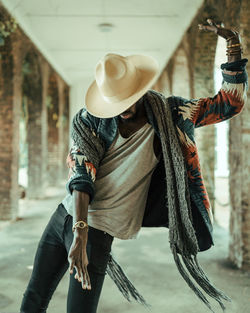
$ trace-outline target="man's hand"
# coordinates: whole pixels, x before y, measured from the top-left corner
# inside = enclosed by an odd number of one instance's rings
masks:
[[[76,270],[75,279],[77,279],[82,284],[82,288],[90,290],[91,289],[91,285],[89,275],[87,269],[88,261],[87,252],[86,254],[87,234],[87,230],[86,228],[84,229],[76,229],[75,233],[74,234],[74,238],[69,252],[68,259],[70,266],[69,265],[70,274],[73,274],[74,267]]]
[[[238,32],[228,29],[224,28],[221,24],[217,24],[211,19],[207,19],[208,25],[202,24],[198,24],[199,29],[201,30],[210,31],[215,33],[227,40],[231,39],[230,38],[236,42],[236,41],[239,42],[239,36]]]
[[[221,24],[217,24],[211,19],[207,19],[208,25],[203,24],[199,24],[198,26],[200,30],[210,31],[215,33],[227,40],[227,48],[228,48],[227,52],[228,58],[228,63],[233,62],[241,59],[241,55],[242,51],[240,37],[239,33],[235,31],[228,29],[224,28]]]

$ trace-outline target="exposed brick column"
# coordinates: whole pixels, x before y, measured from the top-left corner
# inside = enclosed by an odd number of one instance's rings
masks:
[[[58,178],[60,160],[59,147],[59,96],[57,80],[55,73],[52,73],[49,78],[48,93],[47,101],[48,133],[48,181],[49,185],[57,185],[59,176]]]
[[[29,162],[28,166],[29,178],[28,196],[42,196],[48,181],[47,177],[52,177],[48,172],[47,164],[48,162],[48,121],[47,117],[48,89],[49,72],[54,71],[32,42],[24,33],[18,25],[17,29],[5,39],[5,44],[0,47],[1,58],[0,61],[0,173],[1,177],[0,194],[1,198],[0,207],[0,220],[7,220],[15,218],[18,213],[19,190],[18,185],[19,163],[20,151],[19,153],[20,136],[19,132],[22,101],[22,84],[23,80],[22,73],[22,62],[28,51],[33,51],[36,55],[33,63],[37,75],[36,69],[41,66],[40,70],[42,74],[34,76],[33,84],[30,89],[31,94],[35,89],[35,94],[40,93],[39,97],[29,97],[30,117],[28,128],[29,138]],[[0,20],[10,19],[10,14],[0,5]],[[56,104],[55,111],[58,111],[58,104],[57,85],[53,93],[53,85],[50,93]],[[52,84],[57,80],[58,74],[53,72]],[[53,116],[51,118],[54,122],[49,125],[56,126]],[[37,77],[42,82],[37,84]],[[56,176],[57,170],[55,165],[54,172]]]
[[[241,114],[238,116],[230,120],[229,139],[229,146],[230,180],[231,212],[230,221],[230,235],[229,258],[237,267],[250,270],[250,185],[250,109],[250,92],[248,89],[248,100]],[[236,25],[234,25],[234,28],[238,29],[237,24],[240,23],[240,32],[242,35],[242,41],[244,53],[244,57],[250,59],[250,22],[249,17],[250,12],[249,1],[242,0],[241,14],[239,14],[239,7],[235,8],[238,10],[231,10],[235,15]],[[228,21],[228,26],[232,23],[229,19]],[[247,68],[249,73],[250,66],[248,64]],[[235,4],[232,3],[233,9]]]
[[[63,118],[65,104],[64,89],[64,82],[60,79],[58,79],[58,84],[59,104],[59,121],[58,125],[59,139],[58,145],[59,161],[59,165],[58,163],[59,169],[60,179],[64,179],[65,180],[67,176],[66,174],[66,170],[65,163],[66,157],[64,154],[65,149],[64,147],[66,143],[67,145],[67,136],[65,139],[64,135]]]
[[[12,175],[13,151],[12,147],[13,133],[12,120],[13,122],[13,83],[12,79],[13,75],[13,65],[12,48],[10,40],[8,39],[3,47],[0,47],[1,60],[0,63],[1,67],[0,92],[1,95],[0,100],[0,123],[1,127],[0,132],[0,151],[1,155],[0,162],[0,175],[2,178],[2,182],[0,185],[0,194],[1,198],[0,205],[0,212],[1,220],[6,220],[11,219],[16,214],[17,210],[17,203],[16,199],[12,197],[12,188],[13,186],[17,192],[17,183],[13,182]]]
[[[250,270],[250,191],[250,138],[250,91],[248,88],[248,100],[245,106],[243,113],[241,114],[242,124],[242,164],[242,218],[243,224],[242,224],[243,250],[243,268]],[[242,3],[242,11],[241,24],[243,39],[243,48],[245,52],[245,56],[250,60],[250,22],[249,18],[250,14],[250,10],[249,1],[243,0]],[[250,67],[248,63],[248,73],[250,73]]]
[[[41,117],[42,109],[42,90],[41,71],[38,57],[34,51],[30,51],[24,59],[24,64],[29,67],[28,73],[23,73],[23,82],[22,86],[23,92],[23,97],[26,97],[28,106],[27,115],[28,113],[27,126],[28,157],[28,179],[27,198],[37,198],[41,197],[42,173],[43,168],[42,165],[42,121]]]
[[[20,90],[21,83],[20,54],[20,42],[11,40],[8,36],[5,42],[5,45],[0,48],[1,59],[0,64],[2,77],[0,85],[1,92],[0,103],[0,156],[0,175],[2,178],[0,186],[0,194],[1,198],[0,205],[0,220],[9,220],[13,219],[17,216],[18,212],[19,189],[18,186],[18,161],[19,139],[19,113],[21,97]],[[13,57],[13,51],[16,51],[15,55]]]
[[[17,217],[18,213],[18,207],[19,193],[18,182],[19,160],[19,125],[21,102],[21,85],[22,81],[21,70],[21,53],[20,49],[22,44],[15,34],[12,47],[12,50],[14,62],[14,75],[13,79],[14,85],[13,84],[14,89],[13,100],[13,118],[12,125],[13,129],[12,146],[13,151],[12,168],[12,174],[11,172],[12,177],[11,198],[13,199],[12,204],[12,218]]]
[[[42,144],[41,155],[41,168],[42,172],[41,177],[41,196],[44,195],[45,190],[49,183],[48,180],[48,170],[47,172],[48,166],[48,127],[47,106],[48,92],[49,70],[49,66],[47,62],[41,57],[40,58],[41,69],[42,81],[42,102],[41,123],[42,126],[41,131],[41,140]]]

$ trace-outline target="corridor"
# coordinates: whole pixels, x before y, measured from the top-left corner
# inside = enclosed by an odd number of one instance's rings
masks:
[[[159,71],[149,87],[166,98],[176,96],[191,100],[181,108],[176,104],[171,107],[182,119],[176,128],[181,140],[186,141],[187,146],[197,145],[197,150],[185,150],[186,156],[198,156],[196,165],[188,163],[191,184],[201,192],[195,199],[201,203],[202,214],[211,208],[214,216],[214,247],[198,255],[201,264],[210,279],[234,301],[226,304],[228,313],[250,313],[250,108],[250,88],[245,88],[246,76],[237,66],[231,83],[226,81],[222,88],[221,64],[228,61],[229,42],[212,32],[198,30],[198,25],[210,18],[231,30],[238,31],[242,42],[230,47],[238,53],[243,50],[242,57],[250,59],[250,0],[181,0],[177,1],[155,0],[42,0],[0,0],[0,238],[0,313],[18,313],[23,293],[31,275],[34,256],[40,236],[52,213],[66,194],[65,184],[68,176],[66,159],[72,144],[70,129],[74,115],[86,105],[85,95],[96,74],[96,64],[105,54],[138,55],[152,56],[159,64]],[[209,313],[208,308],[198,299],[185,282],[178,271],[169,247],[168,229],[142,229],[137,240],[114,240],[113,254],[131,280],[152,307],[150,311],[135,303],[128,303],[108,276],[106,278],[97,313]],[[66,313],[66,305],[69,273],[67,273],[61,282],[48,308],[48,313]],[[201,124],[197,114],[204,109],[212,118],[208,123]],[[89,178],[95,177],[94,166],[90,172],[90,163],[84,159]],[[209,298],[216,313],[222,312],[218,304]],[[188,132],[179,132],[179,126],[187,126]],[[229,120],[223,121],[223,110],[228,113]],[[219,103],[212,102],[218,92]],[[200,183],[203,178],[206,188],[202,188]],[[210,200],[204,202],[206,191]],[[207,98],[207,102],[192,100]],[[243,86],[237,91],[237,84]],[[249,61],[246,67],[249,74]],[[201,169],[196,166],[200,161]],[[231,91],[226,89],[231,84]]]
[[[150,313],[180,313],[185,307],[185,313],[207,313],[207,309],[193,293],[183,280],[175,266],[172,254],[169,247],[167,229],[143,229],[137,239],[125,241],[119,240],[114,240],[113,252],[116,259],[122,266],[128,276],[152,307]],[[7,224],[0,221],[0,270],[1,274],[0,285],[0,313],[18,313],[21,298],[31,273],[36,246],[43,230],[51,215],[65,194],[64,187],[62,183],[60,188],[50,188],[47,192],[44,200],[20,200],[21,211],[20,220]],[[198,257],[206,272],[215,285],[226,293],[232,298],[233,302],[226,304],[228,309],[227,313],[249,313],[250,274],[233,268],[225,259],[228,243],[228,234],[225,228],[216,225],[214,230],[215,246],[205,253],[200,253]],[[120,293],[111,279],[107,276],[105,282],[99,306],[98,313],[144,313],[148,312],[145,308],[135,303],[128,303]],[[58,313],[65,312],[68,286],[68,276],[67,272],[58,287],[48,309],[47,313]],[[219,305],[211,300],[215,308],[220,312]]]

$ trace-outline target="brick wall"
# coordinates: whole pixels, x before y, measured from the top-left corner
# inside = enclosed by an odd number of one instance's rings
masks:
[[[48,133],[48,162],[49,184],[51,185],[56,184],[58,179],[59,163],[59,148],[58,150],[59,142],[59,93],[56,75],[52,72],[49,78],[48,93],[47,103]]]
[[[28,151],[28,181],[27,196],[30,198],[36,198],[41,196],[42,172],[41,162],[44,162],[41,158],[43,146],[42,145],[42,118],[41,120],[42,112],[42,87],[41,72],[38,55],[32,50],[28,52],[23,61],[22,68],[22,102],[26,99],[27,105],[24,116],[26,124],[27,135]]]
[[[248,100],[246,105],[241,115],[242,125],[241,133],[242,135],[242,175],[242,219],[243,223],[242,227],[243,247],[243,262],[242,266],[250,271],[250,193],[249,195],[250,187],[250,127],[250,92],[248,88]],[[242,3],[241,18],[240,22],[243,40],[243,48],[245,52],[244,56],[250,59],[250,22],[249,18],[250,14],[250,10],[249,1],[244,0]],[[249,63],[247,67],[249,73]]]
[[[12,53],[12,45],[11,40],[7,39],[4,47],[0,47],[1,60],[0,91],[0,123],[1,127],[0,132],[0,170],[1,182],[0,187],[1,205],[0,215],[2,219],[11,219],[17,213],[17,202],[13,195],[18,189],[17,183],[14,178],[13,171],[15,172],[16,168],[13,169],[14,166],[13,161],[14,153],[12,143],[14,138],[13,119],[14,114],[13,101],[13,97],[14,87],[12,78],[14,74],[13,71],[14,63]]]
[[[57,91],[53,90],[53,86],[49,86],[49,74],[52,73],[55,81],[61,80],[61,94],[57,101],[57,113],[61,105],[60,115],[64,110],[65,90],[70,91],[67,85],[61,78],[24,33],[20,27],[7,38],[4,45],[0,47],[1,60],[0,61],[0,126],[0,174],[2,179],[2,183],[0,189],[1,200],[0,205],[0,220],[5,220],[14,219],[18,214],[18,193],[19,151],[19,125],[22,108],[23,98],[26,97],[28,108],[27,130],[28,150],[28,175],[29,181],[27,193],[28,196],[34,198],[43,196],[44,189],[48,183],[48,173],[47,169],[48,155],[48,141],[52,140],[55,142],[55,150],[62,151],[66,158],[66,149],[59,149],[58,136],[51,132],[51,138],[48,139],[48,122],[49,116],[46,103],[49,94],[56,94]],[[8,13],[0,4],[0,15],[2,21],[11,18]],[[31,72],[24,74],[23,67],[26,62],[30,63]],[[68,134],[64,128],[60,133],[64,133],[64,137],[67,142]],[[54,166],[59,168],[58,163]],[[56,162],[60,162],[59,157]],[[63,126],[58,125],[59,128]]]
[[[250,192],[249,194],[250,186],[250,112],[249,108],[250,102],[250,94],[248,89],[248,100],[241,114],[230,121],[230,143],[229,147],[230,151],[230,184],[231,206],[232,208],[230,222],[230,259],[237,267],[241,267],[247,270],[250,270]],[[249,1],[245,0],[241,1],[240,0],[241,6],[236,7],[236,4],[240,2],[232,3],[233,9],[227,19],[227,23],[230,27],[232,24],[232,19],[236,21],[236,28],[239,30],[242,37],[244,56],[249,59],[250,43],[250,28],[249,13],[250,15]],[[247,67],[249,74],[249,63]]]

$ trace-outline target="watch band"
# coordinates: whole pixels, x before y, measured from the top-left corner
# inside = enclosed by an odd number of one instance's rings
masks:
[[[81,228],[82,229],[87,228],[88,231],[88,224],[84,221],[79,221],[75,223],[72,228],[72,232],[74,232],[76,228]]]

